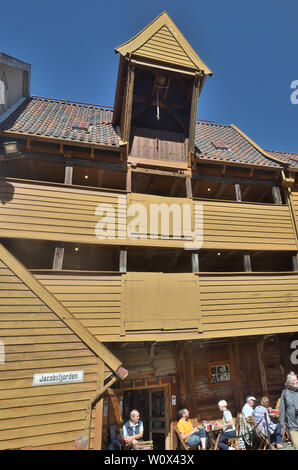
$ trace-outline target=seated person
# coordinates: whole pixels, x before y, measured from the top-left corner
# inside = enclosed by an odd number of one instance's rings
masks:
[[[244,417],[245,418],[251,417],[253,413],[253,411],[255,404],[256,398],[252,396],[248,396],[250,397],[247,397],[246,402],[242,409],[242,414]]]
[[[240,424],[241,434],[242,434],[247,446],[252,447],[253,441],[253,429],[252,424],[247,420],[252,417],[253,410],[255,405],[256,398],[252,396],[248,396],[245,405],[243,406],[240,418]]]
[[[144,428],[138,411],[133,409],[130,413],[130,420],[127,421],[123,426],[123,438],[125,442],[126,445],[131,444],[129,449],[133,449],[133,445],[137,443],[138,441],[142,441]]]
[[[227,444],[228,439],[236,437],[236,431],[233,419],[231,412],[227,409],[227,403],[224,399],[218,402],[219,409],[223,412],[222,424],[217,424],[217,429],[222,430],[218,443],[218,448],[222,450],[236,450]]]
[[[177,424],[177,427],[181,435],[181,437],[184,441],[186,445],[191,447],[201,445],[203,450],[206,450],[207,438],[206,434],[205,429],[201,428],[194,428],[189,418],[189,410],[185,408],[178,411],[178,415],[180,419]]]
[[[263,435],[270,438],[270,443],[275,444],[277,448],[283,448],[281,430],[281,426],[272,422],[268,413],[269,401],[268,397],[263,396],[260,403],[253,411],[253,416],[255,420],[258,427],[257,431],[260,430]],[[267,435],[269,430],[269,436]]]

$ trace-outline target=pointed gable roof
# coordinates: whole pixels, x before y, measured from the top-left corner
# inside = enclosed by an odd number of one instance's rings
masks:
[[[173,65],[202,71],[207,75],[211,75],[212,71],[204,63],[193,49],[166,12],[164,12],[153,21],[132,39],[115,49],[118,52],[123,56],[132,55]]]

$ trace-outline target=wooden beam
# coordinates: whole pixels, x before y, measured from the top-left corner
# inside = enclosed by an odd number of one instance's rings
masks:
[[[62,247],[56,247],[55,250],[54,254],[53,267],[52,269],[55,271],[59,271],[62,270],[63,265],[64,253],[64,248]]]
[[[292,256],[292,265],[293,271],[298,271],[298,255],[296,252],[296,254]]]
[[[65,168],[65,173],[64,184],[72,185],[73,173],[73,164],[69,162],[67,162]]]
[[[238,361],[239,353],[239,346],[238,342],[234,342],[233,339],[229,344],[229,351],[231,367],[231,377],[233,384],[234,395],[235,397],[236,409],[241,410],[243,403],[243,392],[241,379],[239,373],[241,369],[240,365]]]
[[[127,247],[120,247],[119,265],[119,271],[122,272],[126,272],[127,270]]]
[[[195,149],[195,132],[197,117],[197,111],[199,92],[199,87],[201,76],[201,74],[197,73],[196,72],[193,84],[192,96],[191,103],[190,117],[189,132],[189,136],[188,153],[189,153],[193,154]]]
[[[281,205],[282,205],[282,199],[279,187],[275,186],[273,186],[272,191],[272,193],[274,204]]]
[[[210,175],[202,173],[199,173],[193,172],[192,176],[193,180],[201,181],[214,182],[223,182],[234,184],[242,184],[257,185],[268,186],[272,187],[272,185],[276,184],[276,181],[272,180],[270,180],[250,179],[241,178],[228,176],[222,176]]]
[[[241,189],[239,184],[237,182],[234,186],[235,190],[235,194],[236,200],[237,201],[241,202],[242,201],[241,194]]]
[[[131,166],[129,163],[127,167],[126,178],[126,191],[129,193],[131,193],[132,189],[132,171]]]
[[[129,62],[128,67],[126,87],[125,93],[125,97],[124,122],[122,140],[125,142],[129,142],[130,136],[131,123],[132,113],[133,91],[134,85],[135,67],[134,63]]]
[[[194,251],[193,253],[192,251],[192,272],[199,272],[199,253],[198,251]]]
[[[258,362],[260,375],[261,385],[262,395],[264,396],[268,396],[268,389],[267,382],[265,365],[264,360],[264,347],[265,339],[263,336],[262,338],[257,340],[257,348]]]
[[[186,180],[186,194],[187,198],[193,199],[192,198],[192,187],[191,178],[187,177]]]
[[[103,419],[103,397],[97,403],[95,409],[95,415],[94,438],[94,450],[101,450],[102,446],[102,441]],[[100,392],[104,385],[104,364],[98,357],[98,367],[97,388],[97,392]]]
[[[244,267],[245,272],[252,272],[252,270],[251,259],[250,254],[244,254],[244,255],[243,261]]]

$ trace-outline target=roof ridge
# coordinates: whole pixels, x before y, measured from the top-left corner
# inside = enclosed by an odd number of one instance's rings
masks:
[[[206,125],[222,127],[231,128],[231,126],[226,124],[222,124],[213,122],[203,122],[199,120],[197,120],[196,123],[198,124],[202,124]]]
[[[297,153],[291,152],[287,152],[281,151],[271,150],[265,149],[265,151],[275,153],[281,154],[290,155],[298,156],[298,151]]]
[[[29,97],[32,99],[30,100],[50,101],[65,103],[74,104],[90,107],[94,107],[98,109],[102,109],[113,112],[114,108],[114,107],[109,106],[105,105],[96,104],[84,102],[80,102],[78,101],[54,98],[38,96],[37,95],[33,95]]]

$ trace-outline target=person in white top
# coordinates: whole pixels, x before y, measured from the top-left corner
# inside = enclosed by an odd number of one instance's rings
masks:
[[[224,400],[218,402],[219,409],[223,412],[222,424],[217,424],[217,429],[222,430],[218,443],[218,448],[222,450],[235,450],[234,448],[228,445],[226,441],[230,438],[236,437],[236,432],[234,423],[233,418],[231,412],[227,408],[227,402]]]
[[[255,404],[256,398],[252,396],[248,396],[246,400],[246,402],[242,409],[242,415],[243,415],[245,419],[252,416],[253,411]]]

